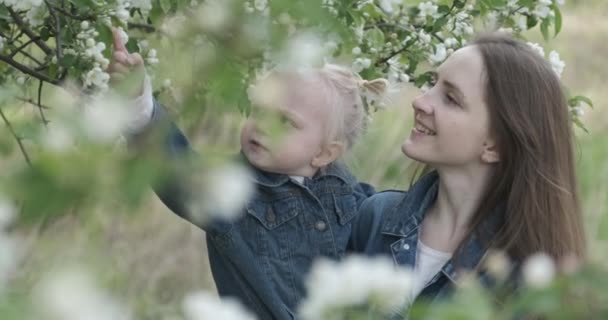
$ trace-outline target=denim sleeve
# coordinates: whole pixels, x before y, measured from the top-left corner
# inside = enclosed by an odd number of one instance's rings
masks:
[[[367,183],[359,182],[353,186],[353,187],[355,198],[356,198],[357,208],[358,209],[360,208],[364,201],[376,193],[375,188],[371,185]]]
[[[132,133],[127,136],[127,142],[130,150],[134,150],[138,157],[145,157],[155,153],[161,160],[161,170],[160,179],[152,184],[152,188],[159,198],[172,212],[207,231],[230,230],[229,223],[222,221],[215,221],[202,223],[190,215],[188,206],[189,200],[200,196],[200,190],[192,190],[189,180],[195,171],[202,169],[195,165],[196,159],[201,157],[191,147],[187,138],[172,120],[166,110],[158,101],[154,99],[154,107],[151,120],[147,125],[136,133]]]
[[[364,200],[359,208],[358,213],[353,220],[352,225],[352,230],[347,249],[348,251],[356,253],[363,253],[367,251],[370,240],[377,238],[379,235],[381,224],[382,216],[381,212],[378,212],[374,197],[371,197]]]

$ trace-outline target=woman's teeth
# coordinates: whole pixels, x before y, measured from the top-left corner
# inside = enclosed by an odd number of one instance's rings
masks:
[[[415,129],[419,132],[428,135],[436,135],[436,132],[433,131],[418,123],[415,124]]]

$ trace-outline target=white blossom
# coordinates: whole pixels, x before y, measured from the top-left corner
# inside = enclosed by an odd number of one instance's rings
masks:
[[[431,41],[431,35],[427,33],[422,30],[419,33],[419,39],[425,44],[429,44]]]
[[[371,59],[367,58],[358,58],[356,59],[355,59],[352,65],[352,67],[353,71],[358,73],[359,72],[368,68],[371,66]]]
[[[254,0],[254,8],[259,11],[261,12],[265,10],[267,8],[268,2],[267,0]]]
[[[438,11],[438,6],[434,4],[434,3],[430,1],[425,1],[427,2],[423,2],[418,5],[419,12],[418,16],[422,18],[426,18],[427,16],[434,17],[435,17]]]
[[[67,151],[75,145],[75,137],[72,131],[66,126],[56,121],[48,124],[46,128],[47,130],[42,131],[42,135],[41,140],[44,146],[48,149],[54,152],[58,153],[62,153]]]
[[[201,28],[213,32],[219,32],[229,23],[232,18],[232,13],[229,6],[230,1],[218,0],[212,0],[208,1],[205,1],[198,11],[198,17],[197,21]]]
[[[146,58],[146,62],[149,64],[157,64],[159,61],[157,57],[157,51],[154,49],[150,49],[147,54]]]
[[[89,102],[85,104],[80,123],[83,130],[90,139],[102,143],[115,141],[120,135],[126,131],[134,116],[133,114],[134,110],[126,101],[108,93],[101,96],[93,96]]]
[[[383,11],[389,15],[390,15],[394,14],[393,1],[394,0],[379,0],[379,3],[378,1],[379,6]]]
[[[572,107],[571,111],[576,117],[580,117],[584,116],[585,113],[584,110],[580,104],[573,107]]]
[[[361,54],[361,50],[360,47],[354,47],[352,50],[352,54],[357,55]]]
[[[445,47],[450,48],[456,47],[458,44],[458,40],[455,38],[451,37],[446,39],[445,38],[444,43]]]
[[[222,220],[229,221],[233,220],[239,217],[243,211],[245,205],[252,195],[254,191],[251,174],[247,169],[241,166],[233,165],[229,165],[216,169],[207,174],[195,177],[192,182],[193,188],[206,190],[206,197],[198,197],[190,199],[188,204],[190,217],[200,223],[204,223],[211,218],[218,218]]]
[[[295,35],[288,43],[285,51],[283,52],[282,63],[294,67],[309,67],[321,64],[326,53],[324,51],[323,42],[319,37],[319,36],[313,33],[308,32]]]
[[[522,267],[523,281],[529,286],[535,288],[542,288],[548,286],[552,281],[556,272],[556,267],[552,258],[548,255],[544,253],[537,253],[527,258]]]
[[[238,301],[230,298],[222,298],[220,301],[219,297],[208,292],[200,291],[199,292],[189,293],[184,299],[182,305],[187,320],[206,320],[211,319],[234,320],[254,320],[257,318],[242,306]]]
[[[126,44],[128,42],[129,38],[128,34],[127,34],[123,28],[119,26],[119,27],[116,28],[118,32],[119,38],[122,44]]]
[[[549,53],[549,60],[553,69],[560,78],[565,67],[565,63],[564,61],[560,59],[559,53],[554,50]]]
[[[360,256],[350,256],[339,262],[321,259],[314,264],[307,281],[308,297],[301,303],[300,312],[302,319],[308,320],[327,319],[329,314],[335,314],[349,307],[365,306],[372,307],[382,313],[387,314],[397,311],[405,305],[411,293],[413,281],[411,270],[395,266],[389,258],[371,258]]]
[[[552,0],[539,0],[533,12],[533,14],[542,19],[544,19],[550,16],[550,15],[554,13],[550,7],[552,4]]]
[[[7,199],[6,199],[0,195],[0,233],[5,228],[9,226],[17,216],[17,209],[13,203]]]
[[[81,24],[81,29],[84,30],[88,30],[90,26],[90,23],[87,21],[82,21]]]
[[[37,5],[33,6],[28,10],[26,14],[25,19],[32,27],[36,27],[42,25],[44,22],[44,20],[48,14],[48,12],[46,6],[42,5]]]
[[[447,53],[445,45],[441,44],[437,44],[435,47],[435,52],[431,54],[429,54],[429,60],[431,64],[438,64],[444,61],[447,57]]]
[[[0,294],[3,292],[13,272],[15,272],[19,261],[21,258],[22,252],[18,241],[14,238],[9,236],[4,232],[0,231]]]
[[[543,57],[545,56],[545,53],[543,47],[537,43],[527,42],[528,45],[536,52]]]
[[[101,67],[95,67],[86,73],[84,77],[84,82],[85,86],[89,87],[93,87],[103,91],[108,89],[108,84],[110,77],[108,73],[104,71]]]
[[[516,27],[521,31],[524,31],[528,29],[527,20],[527,19],[525,15],[519,15],[514,18],[514,19]]]
[[[133,8],[137,8],[141,9],[143,13],[147,13],[148,12],[152,9],[152,5],[151,0],[130,0],[130,7]]]
[[[1,35],[0,37],[0,51],[4,48],[4,44],[6,40]]]
[[[67,320],[77,320],[81,319],[96,320],[126,320],[131,318],[130,312],[108,293],[97,286],[94,281],[94,278],[80,268],[73,268],[64,268],[60,271],[52,272],[45,276],[35,288],[34,296],[36,303],[35,304],[46,319]]]

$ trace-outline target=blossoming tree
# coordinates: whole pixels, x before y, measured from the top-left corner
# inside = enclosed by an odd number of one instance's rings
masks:
[[[143,55],[158,97],[172,100],[187,125],[194,126],[199,115],[211,106],[248,113],[247,87],[259,72],[279,64],[302,65],[318,64],[328,60],[350,65],[365,78],[386,77],[392,84],[407,83],[422,87],[431,79],[429,68],[442,62],[453,52],[464,45],[476,31],[498,29],[522,38],[530,32],[539,32],[547,39],[557,35],[562,27],[561,0],[441,0],[419,1],[393,0],[207,0],[0,0],[0,114],[3,123],[0,147],[6,174],[0,182],[0,289],[7,282],[5,277],[16,264],[17,244],[7,231],[13,220],[38,223],[75,208],[80,211],[99,206],[110,206],[117,202],[138,205],[150,182],[157,178],[156,163],[145,163],[108,152],[119,135],[127,130],[129,122],[128,101],[110,89],[108,67],[112,43],[112,28],[118,28],[128,49]],[[402,292],[408,285],[379,278],[377,282],[362,284],[360,289],[375,293],[353,293],[356,297],[331,308],[346,309],[349,304],[365,305],[365,301],[387,288],[388,292]],[[195,320],[197,311],[211,318],[208,298],[203,294],[194,294],[185,303],[185,314]],[[581,127],[580,117],[584,105],[592,105],[588,98],[574,95],[569,100],[573,121]],[[323,313],[325,300],[312,296],[303,314],[312,319]],[[557,74],[561,74],[565,66],[558,53],[552,50],[547,56]],[[67,307],[52,310],[65,319],[80,313]],[[358,259],[346,262],[352,279],[356,282]],[[341,269],[337,266],[321,264],[321,276]],[[383,102],[367,97],[369,110],[383,107]],[[394,275],[381,263],[370,264],[379,268],[378,275]],[[75,287],[91,288],[90,283],[77,277]],[[237,310],[233,319],[250,318],[243,310]],[[95,303],[88,301],[80,306],[95,312]],[[544,57],[543,47],[532,44]],[[489,308],[488,299],[484,298],[482,308]],[[111,311],[106,319],[117,319]],[[393,308],[397,302],[390,300],[387,304]],[[238,183],[233,183],[235,190],[242,190]]]

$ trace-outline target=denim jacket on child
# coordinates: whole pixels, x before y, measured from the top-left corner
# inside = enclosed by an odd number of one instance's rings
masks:
[[[350,246],[354,251],[363,252],[369,255],[389,255],[397,265],[414,268],[416,261],[416,255],[421,223],[426,212],[436,199],[438,188],[439,178],[437,172],[431,172],[420,179],[407,191],[387,191],[378,193],[366,200],[361,206],[360,211],[353,223],[353,231]],[[487,251],[485,245],[497,229],[500,222],[500,208],[488,214],[488,218],[475,233],[429,282],[418,297],[428,300],[442,299],[451,293],[457,280],[459,269],[477,272],[479,279],[484,286],[489,287],[494,285],[493,279],[479,266]],[[459,266],[458,271],[455,266],[456,260]]]
[[[172,211],[205,230],[211,270],[220,296],[235,296],[261,319],[292,319],[297,311],[298,302],[305,296],[305,278],[315,258],[322,257],[339,260],[344,254],[351,234],[351,223],[361,203],[375,191],[371,186],[358,183],[343,165],[333,164],[311,179],[306,178],[302,185],[286,175],[269,173],[250,167],[255,178],[255,195],[246,205],[242,217],[233,222],[215,221],[201,225],[189,218],[185,208],[185,194],[198,190],[185,190],[179,174],[154,187],[157,195]],[[164,151],[170,159],[177,159],[189,153],[193,153],[186,138],[169,119],[159,103],[155,101],[152,122],[146,132],[165,123],[169,128],[165,138]],[[138,144],[136,135],[130,143]]]

